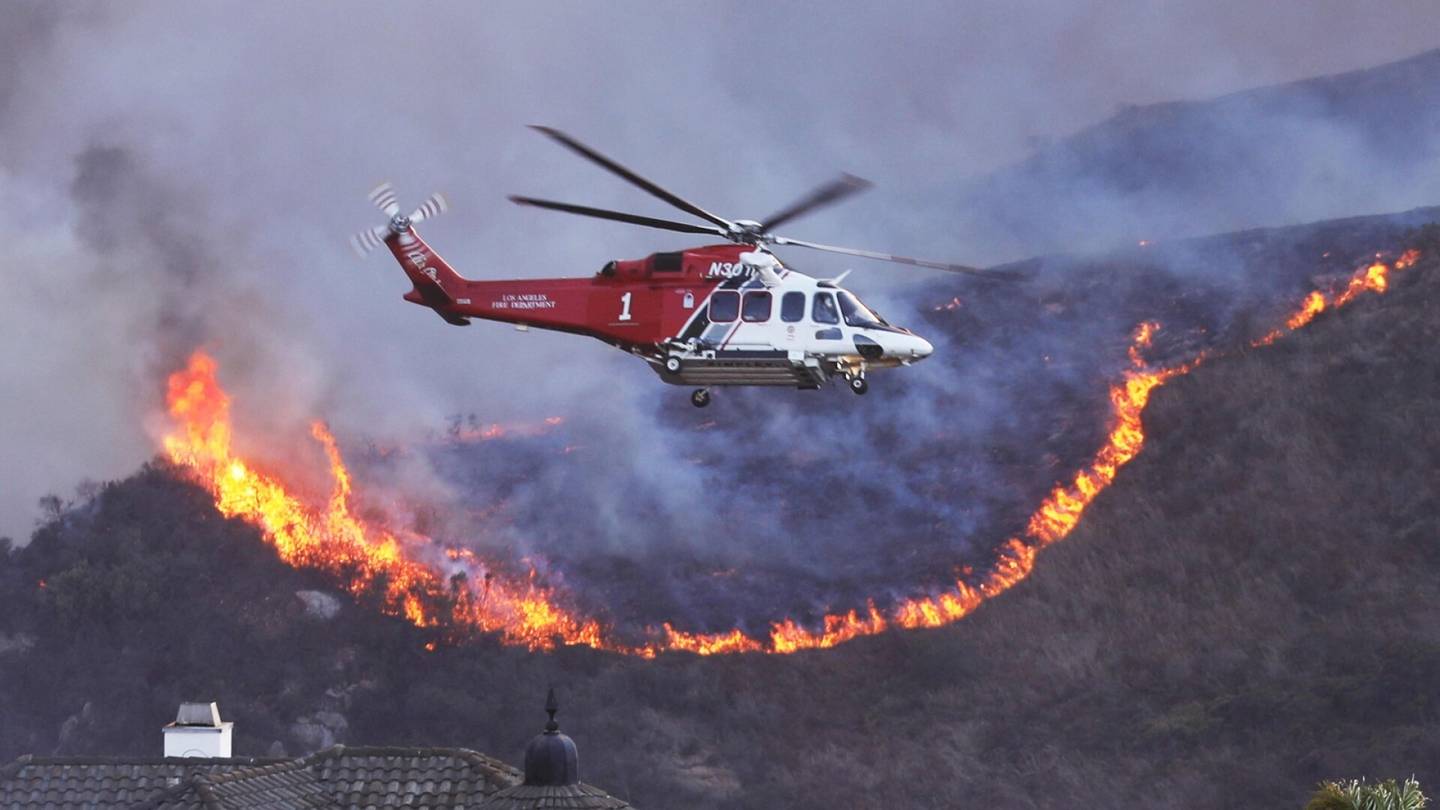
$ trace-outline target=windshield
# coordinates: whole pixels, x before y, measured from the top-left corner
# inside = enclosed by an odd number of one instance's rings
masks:
[[[889,325],[880,316],[867,308],[851,292],[841,290],[838,294],[840,307],[846,323],[851,326],[864,327],[875,327]]]

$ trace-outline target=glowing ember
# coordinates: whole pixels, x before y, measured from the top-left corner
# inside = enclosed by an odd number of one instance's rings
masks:
[[[564,418],[559,416],[551,416],[538,423],[526,423],[471,425],[454,427],[445,436],[446,441],[459,444],[487,441],[503,438],[512,438],[531,437],[545,434],[564,423]]]
[[[558,644],[581,645],[650,658],[667,651],[686,651],[702,655],[823,649],[894,628],[938,627],[958,620],[1028,576],[1041,549],[1068,536],[1091,503],[1144,447],[1142,413],[1155,389],[1209,359],[1204,353],[1181,365],[1152,369],[1143,356],[1161,325],[1149,321],[1136,327],[1128,353],[1130,366],[1109,392],[1113,420],[1106,440],[1087,466],[1054,488],[1031,516],[1023,531],[1000,545],[988,571],[978,575],[967,566],[959,570],[952,589],[904,600],[884,612],[871,601],[865,609],[826,615],[815,629],[788,618],[772,623],[766,637],[751,636],[740,628],[718,633],[689,633],[666,623],[649,631],[650,642],[631,647],[612,640],[597,620],[580,617],[562,607],[555,593],[537,583],[534,569],[522,580],[500,576],[468,549],[440,548],[427,537],[395,534],[359,519],[352,510],[352,481],[333,437],[323,423],[312,424],[312,435],[325,453],[335,487],[324,505],[307,504],[277,476],[262,472],[232,453],[229,399],[217,382],[215,361],[199,350],[169,379],[167,403],[178,429],[162,440],[173,462],[191,469],[214,496],[217,508],[228,517],[239,517],[259,527],[285,563],[323,570],[343,580],[352,594],[379,593],[387,610],[418,625],[496,633],[506,643],[551,650]],[[1325,310],[1342,307],[1365,292],[1385,293],[1391,272],[1415,265],[1421,254],[1411,249],[1390,266],[1379,260],[1354,273],[1343,289],[1329,294],[1312,292],[1280,328],[1251,343],[1262,347],[1307,324]],[[507,429],[493,424],[461,438],[484,439],[507,434]],[[540,431],[560,424],[561,417],[546,418]],[[961,306],[957,299],[937,310]]]

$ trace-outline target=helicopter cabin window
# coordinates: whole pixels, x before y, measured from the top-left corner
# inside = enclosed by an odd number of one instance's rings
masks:
[[[828,324],[838,324],[840,320],[833,295],[825,292],[819,292],[814,294],[812,312],[812,320],[817,323]]]
[[[712,295],[709,308],[709,321],[721,323],[734,321],[739,313],[739,293],[734,291],[717,291]]]
[[[852,294],[847,291],[841,291],[838,295],[841,310],[848,325],[858,327],[880,327],[885,325],[884,320],[871,311]]]
[[[765,322],[770,319],[772,308],[772,295],[769,291],[747,292],[744,296],[742,312],[742,319],[746,322]]]
[[[782,296],[781,313],[781,320],[788,323],[798,322],[803,319],[805,306],[805,293],[792,291],[786,293]]]

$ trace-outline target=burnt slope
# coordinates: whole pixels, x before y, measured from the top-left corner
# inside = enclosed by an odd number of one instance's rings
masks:
[[[882,635],[824,652],[781,657],[623,659],[579,649],[538,656],[481,642],[427,654],[429,633],[351,605],[329,620],[308,615],[294,592],[317,582],[278,564],[247,526],[219,519],[202,494],[158,466],[112,486],[48,524],[0,569],[0,637],[30,641],[0,654],[0,759],[22,753],[154,753],[160,725],[178,700],[215,697],[237,725],[237,754],[261,754],[275,740],[296,754],[328,732],[344,742],[467,745],[513,761],[538,726],[544,686],[557,683],[566,702],[560,720],[581,746],[586,780],[646,807],[911,807],[994,806],[1297,807],[1318,778],[1416,774],[1425,785],[1440,785],[1440,637],[1440,507],[1432,482],[1440,480],[1439,359],[1440,239],[1430,232],[1424,262],[1399,276],[1391,294],[1362,300],[1272,347],[1217,360],[1159,390],[1146,414],[1149,446],[1099,499],[1071,538],[1042,554],[1034,576],[959,624],[938,631]]]

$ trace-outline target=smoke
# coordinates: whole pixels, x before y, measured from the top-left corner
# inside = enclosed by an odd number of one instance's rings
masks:
[[[508,206],[510,191],[670,217],[674,213],[523,129],[536,122],[565,128],[681,194],[731,217],[763,215],[844,169],[878,182],[870,194],[796,224],[793,236],[955,260],[994,261],[1075,244],[1092,246],[1411,203],[1433,193],[1433,174],[1413,174],[1430,140],[1388,141],[1354,125],[1367,111],[1243,102],[1179,147],[1126,164],[1125,134],[1138,129],[1163,142],[1166,109],[1132,112],[1079,141],[1042,146],[1103,118],[1118,105],[1197,97],[1383,61],[1434,43],[1429,3],[1390,4],[1384,10],[1315,3],[1297,12],[1193,1],[1160,14],[1148,4],[909,4],[903,11],[792,4],[759,9],[535,8],[524,4],[310,7],[258,3],[244,13],[156,4],[80,15],[24,4],[8,18],[0,95],[10,283],[0,314],[5,345],[0,532],[24,539],[39,496],[89,477],[120,477],[149,455],[162,376],[198,344],[215,353],[235,400],[242,450],[280,461],[305,455],[307,420],[325,417],[397,515],[502,555],[541,557],[595,604],[631,617],[692,619],[699,627],[762,619],[778,592],[814,609],[941,581],[1000,538],[1102,433],[1106,386],[1137,318],[1173,316],[1173,341],[1215,339],[1241,313],[1294,288],[1297,278],[1257,276],[1260,260],[1243,245],[1181,246],[1125,258],[1134,278],[1080,260],[1043,261],[1031,286],[1006,289],[859,265],[850,285],[888,316],[937,342],[936,358],[877,380],[864,400],[843,392],[727,391],[702,414],[635,360],[577,338],[479,325],[457,330],[399,299],[407,284],[384,256],[358,263],[346,250],[347,235],[378,220],[362,196],[377,180],[393,179],[407,204],[442,188],[456,209],[423,231],[468,276],[588,275],[607,260],[689,245],[685,238]],[[452,446],[421,443],[459,413],[488,424],[564,419],[544,435]],[[1239,144],[1272,144],[1220,181],[1226,153],[1191,154],[1206,143]],[[840,259],[788,253],[782,258],[824,276],[846,268]]]

